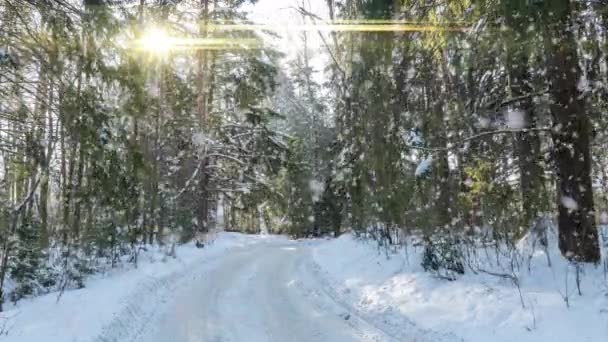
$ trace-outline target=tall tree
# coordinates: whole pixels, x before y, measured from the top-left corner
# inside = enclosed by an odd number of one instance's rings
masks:
[[[546,29],[545,38],[549,89],[552,99],[550,107],[554,125],[552,135],[557,172],[559,201],[558,205],[559,245],[563,254],[571,260],[583,262],[598,262],[600,258],[599,240],[595,220],[595,213],[591,173],[590,143],[592,136],[591,124],[584,97],[578,86],[581,76],[576,43],[572,26],[574,12],[573,5],[569,0],[543,2],[542,23]]]
[[[516,155],[518,160],[523,213],[523,224],[528,227],[540,214],[544,191],[543,169],[540,164],[541,154],[541,140],[540,133],[533,130],[540,121],[536,115],[533,101],[535,96],[532,77],[530,71],[531,65],[529,61],[534,40],[533,34],[529,29],[530,23],[529,19],[533,12],[528,2],[520,1],[505,1],[503,5],[505,10],[504,16],[508,34],[505,38],[507,54],[507,60],[509,91],[512,100],[507,109],[507,120],[511,128],[525,130],[515,134]]]

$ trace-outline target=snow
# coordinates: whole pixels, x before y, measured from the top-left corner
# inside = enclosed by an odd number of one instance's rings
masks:
[[[571,210],[576,210],[578,209],[578,205],[576,201],[572,198],[568,196],[562,196],[561,198],[561,202],[564,207]]]
[[[5,324],[6,333],[0,336],[0,341],[26,342],[101,341],[128,340],[125,335],[138,335],[140,328],[134,323],[145,321],[181,282],[188,282],[191,276],[202,272],[228,251],[263,241],[264,237],[253,237],[230,233],[220,233],[215,242],[202,249],[198,249],[192,244],[180,246],[176,249],[177,258],[166,257],[160,247],[141,253],[139,267],[135,270],[130,266],[113,270],[111,273],[96,276],[88,280],[84,289],[66,291],[58,301],[58,293],[53,293],[39,297],[18,302],[17,306],[0,313],[0,325]],[[122,336],[119,340],[116,336]]]
[[[331,294],[324,291],[324,287],[310,268],[309,241],[275,241],[271,243],[263,242],[225,255],[221,261],[199,278],[180,288],[175,296],[162,307],[160,315],[151,319],[147,331],[134,341],[151,342],[180,341],[239,341],[256,342],[279,341],[318,341],[347,342],[398,341],[364,320],[341,303],[335,301]]]
[[[422,145],[424,141],[420,133],[415,130],[409,129],[411,130],[404,130],[401,134],[406,144],[418,145]],[[412,115],[410,114],[412,113],[405,112],[401,115],[406,116]]]
[[[309,181],[309,188],[311,192],[312,196],[313,202],[319,202],[321,198],[324,191],[324,185],[321,181],[314,179],[313,179]]]
[[[581,73],[580,77],[577,83],[577,89],[582,93],[586,93],[590,91],[591,89],[589,82],[585,73]]]
[[[524,307],[522,305],[518,290],[511,280],[482,273],[474,274],[467,269],[467,274],[454,281],[438,279],[423,271],[420,265],[422,249],[410,245],[407,252],[403,249],[388,254],[377,248],[375,242],[360,241],[348,234],[314,247],[313,256],[323,275],[329,279],[329,284],[346,301],[353,303],[361,314],[376,322],[385,322],[385,330],[411,330],[415,328],[438,333],[453,334],[450,341],[495,342],[518,341],[522,342],[567,341],[604,341],[608,335],[608,283],[600,267],[589,266],[584,269],[582,284],[582,297],[577,294],[575,286],[575,270],[559,254],[555,236],[551,236],[549,252],[553,265],[548,268],[545,254],[539,250],[531,251],[531,272],[525,266],[515,273],[520,282]],[[518,248],[529,248],[530,244],[523,240]],[[495,266],[491,271],[508,272]],[[568,296],[569,308],[563,297]],[[485,255],[481,249],[479,255]]]
[[[208,146],[213,144],[214,142],[205,132],[201,131],[197,132],[192,135],[192,140],[193,144],[199,148],[201,150],[205,150]]]
[[[478,122],[479,127],[485,129],[490,128],[491,126],[491,121],[489,118],[483,117],[479,117]]]
[[[549,229],[551,267],[547,267],[547,257],[530,236],[520,240],[516,250],[525,264],[511,274],[504,256],[500,256],[502,268],[492,264],[496,258],[493,249],[477,251],[487,271],[510,274],[517,278],[521,287],[521,295],[511,280],[482,273],[468,272],[454,281],[441,280],[424,271],[420,265],[422,250],[410,243],[407,249],[379,249],[375,242],[357,239],[348,233],[336,239],[291,241],[278,236],[250,236],[233,233],[220,233],[214,243],[200,250],[189,244],[178,247],[176,259],[167,257],[161,248],[143,251],[138,269],[127,267],[89,279],[84,289],[68,291],[57,302],[57,293],[22,301],[2,314],[0,323],[6,322],[7,334],[0,336],[0,341],[131,341],[136,342],[185,341],[265,341],[276,340],[355,341],[483,342],[602,341],[608,336],[608,284],[601,267],[587,266],[582,270],[581,297],[576,293],[575,268],[559,255],[554,228]],[[605,246],[608,238],[608,226],[601,226]]]
[[[123,270],[90,280],[85,289],[66,292],[58,303],[54,294],[20,302],[19,307],[3,313],[3,317],[11,317],[8,334],[0,337],[0,341],[122,341],[143,342],[188,341],[245,341],[252,342],[308,340],[344,342],[393,342],[400,341],[351,311],[349,304],[336,301],[330,292],[324,291],[323,278],[318,278],[310,257],[310,249],[317,241],[292,241],[276,236],[249,236],[223,232],[213,244],[200,250],[190,245],[177,248],[178,258],[162,261],[163,253],[151,251],[142,256],[140,267],[127,273]]]
[[[604,211],[603,210],[600,214],[600,224],[604,225],[608,225],[608,212]]]
[[[409,80],[414,79],[416,75],[416,71],[413,65],[409,67],[407,71],[407,79]]]
[[[525,112],[520,110],[509,110],[506,114],[506,119],[507,127],[511,129],[522,129],[526,127]]]
[[[415,177],[419,177],[425,174],[430,170],[432,163],[432,155],[429,155],[429,156],[421,160],[419,164],[417,166],[415,170]]]
[[[469,177],[466,177],[468,178],[464,181],[464,185],[465,185],[470,188],[470,186],[471,188],[474,184],[473,180]]]

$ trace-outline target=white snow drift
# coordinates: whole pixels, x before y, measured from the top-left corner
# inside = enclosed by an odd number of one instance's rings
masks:
[[[546,254],[538,250],[532,253],[530,272],[525,264],[514,276],[519,280],[522,297],[511,279],[482,273],[474,274],[470,270],[455,282],[438,279],[423,271],[420,265],[422,248],[410,247],[408,255],[402,248],[395,254],[379,250],[374,242],[358,241],[349,234],[316,247],[313,254],[324,275],[331,279],[331,284],[342,297],[366,315],[391,324],[396,321],[395,329],[402,328],[405,319],[424,329],[455,334],[453,341],[463,340],[471,342],[505,342],[608,341],[608,282],[601,266],[587,266],[582,271],[581,285],[582,295],[577,292],[574,267],[566,262],[557,251],[555,236],[549,238],[552,266],[548,268]],[[517,247],[522,253],[530,247],[525,240]],[[507,268],[495,267],[489,270],[498,273],[508,272]],[[486,251],[493,258],[492,251]]]

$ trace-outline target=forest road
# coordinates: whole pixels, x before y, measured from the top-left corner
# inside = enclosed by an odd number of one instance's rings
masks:
[[[148,326],[147,332],[140,337],[141,342],[242,342],[275,341],[279,342],[298,341],[348,342],[353,341],[397,341],[354,314],[324,289],[315,272],[311,270],[310,246],[306,243],[286,242],[279,244],[260,243],[227,252],[214,267],[192,282],[178,288],[166,302],[164,308]]]

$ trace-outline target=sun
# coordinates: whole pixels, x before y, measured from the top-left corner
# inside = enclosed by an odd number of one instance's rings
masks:
[[[137,42],[138,47],[143,50],[151,52],[159,55],[163,55],[172,49],[174,43],[173,39],[163,28],[154,27],[146,30],[141,38]]]

